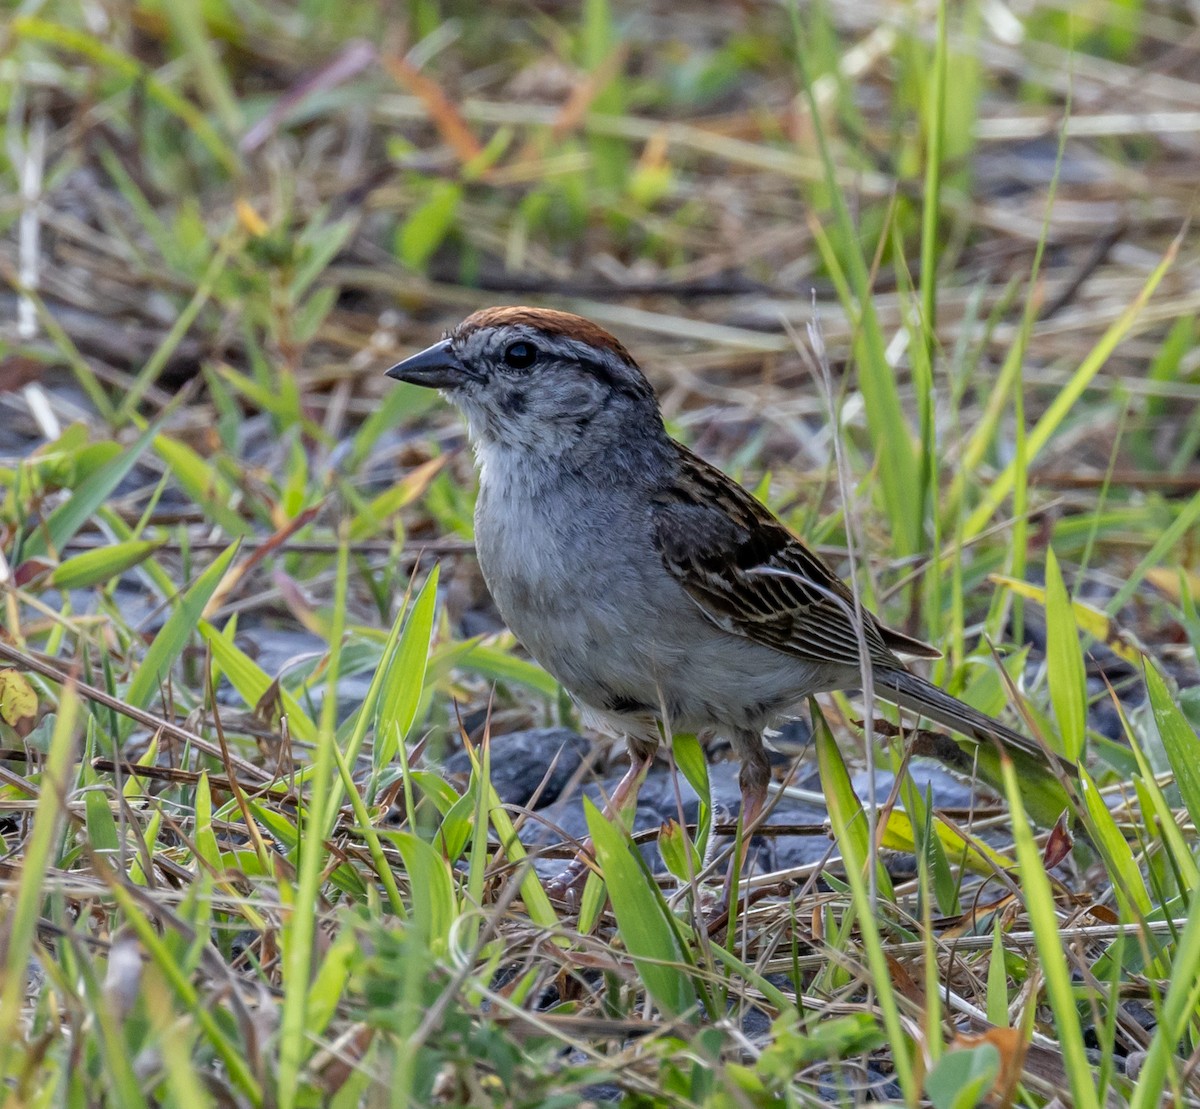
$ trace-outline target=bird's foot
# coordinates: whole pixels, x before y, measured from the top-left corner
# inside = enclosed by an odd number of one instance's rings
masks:
[[[592,871],[592,860],[589,846],[585,846],[565,868],[546,882],[544,888],[548,897],[552,900],[564,903],[572,910],[578,909],[584,886],[589,875]]]

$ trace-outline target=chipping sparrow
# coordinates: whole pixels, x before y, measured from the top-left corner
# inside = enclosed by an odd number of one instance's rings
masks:
[[[749,827],[765,805],[770,769],[761,734],[811,694],[862,685],[854,599],[841,580],[741,486],[667,436],[652,388],[622,343],[589,320],[561,312],[521,306],[477,311],[440,342],[386,371],[394,379],[441,390],[465,415],[481,475],[475,522],[479,564],[501,614],[525,647],[576,699],[587,723],[627,738],[632,765],[609,802],[617,810],[638,788],[660,741],[660,720],[672,731],[724,731],[742,762],[743,827]],[[876,694],[977,740],[994,741],[1044,760],[1042,747],[908,672],[898,655],[932,658],[939,651],[862,614]]]

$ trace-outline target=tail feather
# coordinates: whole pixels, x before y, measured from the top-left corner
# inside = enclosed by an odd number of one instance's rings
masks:
[[[890,669],[874,671],[875,686],[881,697],[898,705],[918,712],[932,720],[954,730],[960,734],[980,742],[998,741],[1005,747],[1044,762],[1053,759],[1069,774],[1077,769],[1070,761],[1047,750],[1035,741],[1022,735],[1005,725],[968,705],[907,670]]]

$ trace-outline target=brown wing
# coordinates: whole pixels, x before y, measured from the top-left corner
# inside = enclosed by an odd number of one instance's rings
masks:
[[[853,622],[854,600],[845,584],[753,497],[724,474],[679,445],[680,478],[655,499],[655,539],[664,564],[711,621],[726,630],[816,663],[833,663],[859,668],[859,650]],[[936,649],[882,626],[867,612],[864,629],[873,661],[899,666],[893,652],[936,657]]]

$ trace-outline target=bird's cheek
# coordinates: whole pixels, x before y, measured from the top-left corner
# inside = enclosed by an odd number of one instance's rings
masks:
[[[476,398],[460,389],[455,396],[448,398],[455,404],[466,419],[470,439],[475,442],[494,437],[494,420],[491,412],[487,406],[479,404]]]
[[[556,407],[565,419],[573,419],[590,414],[599,406],[603,398],[590,383],[581,381],[570,385],[563,389],[556,402]]]
[[[500,389],[496,399],[496,406],[498,413],[502,416],[512,418],[518,418],[524,414],[528,407],[528,394],[524,389],[513,386]]]

